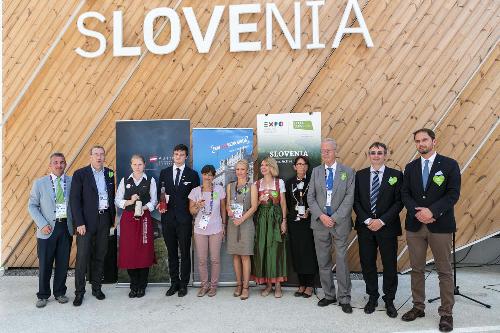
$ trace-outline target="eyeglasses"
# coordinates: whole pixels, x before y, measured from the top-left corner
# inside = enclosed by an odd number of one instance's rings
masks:
[[[334,152],[334,150],[332,149],[321,149],[320,152],[321,150],[321,154],[328,154],[332,152]]]
[[[299,166],[304,166],[308,164],[304,163],[297,163],[294,165]]]
[[[369,154],[373,156],[373,155],[377,155],[381,156],[385,154],[383,151],[369,151]]]

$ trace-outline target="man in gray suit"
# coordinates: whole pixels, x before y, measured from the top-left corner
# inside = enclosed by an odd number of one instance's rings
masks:
[[[39,262],[39,289],[37,297],[36,307],[40,308],[45,307],[51,294],[50,283],[53,265],[55,260],[55,271],[53,283],[53,293],[56,300],[60,303],[68,303],[66,292],[66,280],[69,261],[73,229],[69,203],[69,195],[71,184],[71,177],[64,174],[66,163],[64,155],[60,153],[53,153],[50,157],[49,164],[50,174],[36,180],[33,185],[28,204],[28,210],[37,227],[37,251]]]
[[[348,236],[352,227],[351,215],[354,199],[355,178],[353,169],[336,162],[336,155],[337,145],[334,139],[324,139],[321,144],[321,153],[323,164],[313,169],[310,182],[310,186],[307,197],[312,217],[311,224],[313,231],[321,283],[325,297],[318,302],[318,306],[326,306],[337,301],[336,296],[333,271],[332,250],[334,246],[336,254],[336,273],[338,284],[338,299],[343,312],[352,314],[352,308],[350,304],[351,298],[350,294],[351,290],[350,272],[348,267],[346,255],[348,246]]]

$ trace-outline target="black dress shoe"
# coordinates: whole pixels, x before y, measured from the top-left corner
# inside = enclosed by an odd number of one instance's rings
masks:
[[[369,314],[373,313],[378,305],[378,302],[375,300],[370,299],[367,303],[364,308],[364,312],[367,314]]]
[[[396,318],[398,315],[398,313],[393,303],[394,302],[386,302],[385,305],[386,310],[386,314],[391,318]]]
[[[439,326],[439,330],[442,332],[449,332],[453,330],[453,317],[451,316],[441,316]]]
[[[167,296],[171,296],[175,294],[179,289],[178,285],[176,284],[172,284],[170,288],[167,290],[166,295]]]
[[[353,310],[350,304],[351,303],[345,303],[343,304],[339,304],[341,307],[343,312],[349,314],[353,312]]]
[[[318,306],[323,307],[324,307],[337,302],[337,300],[335,298],[330,300],[325,298],[321,299],[317,304]]]
[[[129,292],[129,295],[128,293],[129,298],[133,298],[137,297],[137,291],[133,289]]]
[[[178,297],[183,297],[187,295],[187,287],[180,287],[178,291]]]
[[[145,295],[145,289],[139,289],[136,294],[136,297],[139,298],[144,297]]]
[[[92,295],[96,297],[96,299],[100,300],[104,300],[105,299],[105,295],[102,291],[102,290],[98,289],[100,290],[92,290]]]
[[[84,296],[82,295],[84,294],[78,294],[80,295],[76,295],[74,300],[73,303],[74,306],[80,306],[82,304]]]

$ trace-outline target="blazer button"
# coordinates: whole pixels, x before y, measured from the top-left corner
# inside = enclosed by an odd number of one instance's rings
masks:
[[[422,196],[423,199],[427,199],[426,198],[425,194],[424,196]]]

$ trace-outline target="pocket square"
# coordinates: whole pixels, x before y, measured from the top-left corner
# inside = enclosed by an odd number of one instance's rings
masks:
[[[184,185],[187,185],[191,183],[192,182],[183,182]]]
[[[438,176],[443,175],[443,172],[441,171],[437,171],[435,174],[435,176]]]

